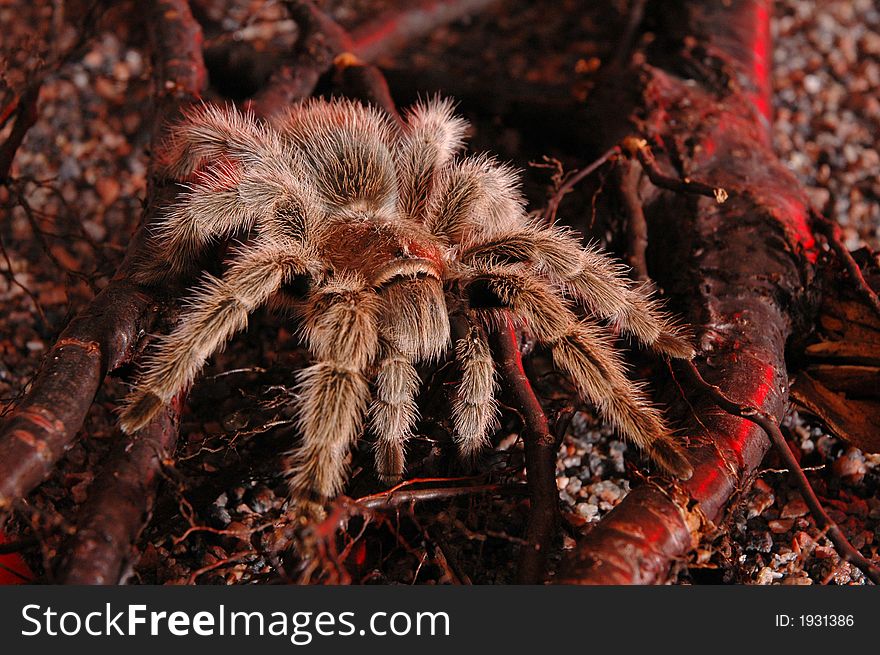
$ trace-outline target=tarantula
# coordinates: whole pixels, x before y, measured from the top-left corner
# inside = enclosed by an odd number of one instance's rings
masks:
[[[377,473],[386,484],[400,479],[404,470],[405,446],[417,419],[418,363],[435,361],[452,348],[461,374],[451,413],[459,453],[469,458],[486,446],[496,419],[496,375],[487,335],[509,316],[550,350],[555,366],[569,376],[584,399],[593,402],[624,436],[648,452],[659,466],[682,479],[691,476],[690,465],[641,387],[629,380],[612,340],[616,328],[666,356],[691,358],[694,349],[645,288],[630,282],[623,267],[558,227],[548,227],[526,214],[515,171],[486,156],[461,156],[467,123],[454,115],[451,102],[438,99],[413,106],[399,123],[382,111],[346,100],[310,100],[265,123],[234,109],[203,106],[186,115],[164,150],[164,172],[187,186],[154,230],[156,257],[140,266],[137,279],[150,284],[191,272],[211,241],[241,237],[222,279],[205,274],[176,329],[160,339],[124,407],[120,425],[127,432],[137,431],[195,377],[207,358],[247,324],[248,315],[261,305],[294,311],[314,363],[298,373],[298,421],[302,442],[287,456],[292,497],[326,501],[339,493],[345,480],[347,455],[367,419],[374,436]],[[585,319],[574,313],[578,305],[589,313]]]

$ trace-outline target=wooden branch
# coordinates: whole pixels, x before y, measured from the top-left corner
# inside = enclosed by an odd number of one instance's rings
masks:
[[[125,564],[130,558],[130,547],[145,525],[154,500],[162,461],[173,452],[177,439],[177,419],[179,407],[168,407],[158,414],[145,428],[134,435],[121,439],[89,489],[88,498],[79,511],[76,530],[65,549],[64,557],[57,581],[64,584],[108,585],[118,583]]]
[[[14,501],[26,495],[52,471],[56,462],[71,444],[83,422],[100,384],[107,372],[130,360],[136,349],[139,336],[149,326],[154,299],[143,290],[124,280],[118,280],[110,285],[96,297],[84,311],[71,322],[48,353],[28,393],[10,414],[0,432],[0,510],[8,509]]]
[[[498,0],[422,0],[383,14],[349,33],[310,0],[288,0],[287,4],[292,16],[302,31],[292,62],[274,73],[268,85],[253,98],[253,103],[261,106],[267,115],[288,106],[297,99],[309,96],[317,85],[319,79],[337,65],[341,73],[341,92],[369,101],[385,109],[393,107],[383,75],[371,65],[377,58],[405,44],[425,36],[442,26],[484,10]],[[345,86],[354,84],[359,89],[349,89]],[[355,61],[357,65],[348,71]]]
[[[283,66],[273,73],[266,87],[256,94],[248,106],[259,106],[265,115],[270,115],[287,107],[298,100],[310,96],[315,88],[321,76],[328,72],[337,56],[350,49],[350,38],[343,28],[322,11],[310,0],[292,0],[287,3],[290,13],[301,30],[292,64]]]
[[[140,340],[151,324],[160,303],[153,291],[138,286],[127,280],[132,263],[146,241],[145,227],[172,196],[175,189],[153,174],[149,182],[147,207],[139,230],[116,277],[66,328],[48,354],[28,394],[15,409],[0,433],[0,508],[7,508],[44,479],[75,438],[105,375],[133,358]],[[62,581],[98,584],[116,582],[132,539],[140,532],[152,503],[159,464],[157,453],[173,449],[177,434],[170,412],[164,411],[141,435],[122,436],[116,452],[102,467],[81,510],[76,532],[66,552]],[[150,7],[153,44],[155,53],[153,143],[158,144],[168,121],[199,98],[206,78],[201,56],[201,33],[184,0],[158,0]]]
[[[116,584],[129,557],[130,546],[144,526],[152,507],[158,482],[158,473],[165,453],[173,452],[177,439],[177,407],[165,407],[145,429],[134,435],[119,435],[119,442],[90,486],[87,500],[80,509],[75,533],[65,546],[59,580],[67,584]],[[207,80],[201,52],[201,29],[192,17],[187,3],[180,0],[156,0],[151,7],[150,34],[154,57],[154,106],[153,139],[154,151],[163,138],[168,125],[182,110],[197,101]],[[144,246],[146,226],[150,225],[155,213],[172,195],[175,187],[153,174],[148,191],[149,202],[136,243],[129,251],[120,271],[108,287],[106,302],[118,295],[123,301],[129,296],[153,301],[153,291],[139,289],[126,280],[131,263]],[[87,309],[81,318],[86,332],[102,325],[125,337],[130,346],[123,359],[111,361],[95,370],[87,385],[80,386],[78,399],[86,409],[105,374],[130,358],[145,328],[120,322],[119,317],[101,315]],[[137,306],[127,317],[136,321],[144,321],[146,306]],[[100,294],[90,309],[102,298]]]
[[[814,309],[808,297],[817,250],[810,228],[807,196],[773,151],[767,127],[769,22],[773,4],[768,0],[689,2],[683,0],[656,7],[657,40],[641,64],[626,74],[641,85],[626,111],[619,89],[595,90],[596,116],[631,115],[626,124],[611,119],[590,129],[615,140],[637,131],[646,142],[664,143],[664,152],[676,158],[664,167],[681,171],[688,180],[704,180],[703,194],[692,195],[693,187],[664,183],[642,202],[649,227],[648,263],[650,272],[695,327],[698,347],[705,359],[702,370],[723,392],[772,415],[782,415],[789,383],[783,353],[794,322],[809,319]],[[603,584],[661,583],[668,578],[670,567],[723,521],[736,495],[748,486],[770,444],[763,430],[749,420],[719,414],[708,400],[698,401],[669,384],[666,395],[680,424],[678,432],[687,436],[695,475],[685,483],[659,481],[635,489],[582,540],[564,561],[558,580],[564,583]],[[686,53],[680,46],[687,40],[709,49],[735,76],[723,88],[707,80],[683,79],[676,74]],[[720,205],[714,189],[730,190],[730,198]]]
[[[651,182],[659,188],[683,194],[693,194],[713,198],[719,204],[723,204],[728,198],[728,192],[724,188],[709,185],[689,179],[682,179],[664,174],[660,169],[656,159],[645,139],[634,137],[627,137],[623,143],[623,148],[638,160]]]
[[[351,31],[351,51],[365,61],[372,62],[381,56],[388,54],[404,45],[423,37],[446,25],[471,15],[477,14],[496,4],[499,0],[419,0],[405,3],[401,9],[387,12]]]
[[[546,575],[546,558],[559,524],[559,506],[555,475],[558,440],[550,431],[546,417],[523,368],[520,350],[513,323],[508,315],[507,329],[494,332],[489,339],[501,374],[501,378],[515,407],[519,410],[524,420],[523,433],[530,504],[529,515],[525,537],[529,545],[521,549],[517,580],[519,584],[542,584]]]

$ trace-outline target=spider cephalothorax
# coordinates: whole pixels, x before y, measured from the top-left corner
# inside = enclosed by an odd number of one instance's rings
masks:
[[[350,101],[308,101],[266,124],[233,109],[202,107],[177,126],[164,158],[168,175],[187,183],[187,189],[165,215],[155,234],[156,262],[141,265],[140,280],[149,283],[189,271],[210,241],[245,234],[222,279],[206,275],[178,326],[158,343],[129,399],[121,421],[125,431],[137,430],[194,378],[207,357],[247,324],[248,314],[263,304],[294,309],[315,362],[298,374],[300,445],[288,456],[292,495],[330,499],[342,489],[348,452],[367,418],[376,439],[376,465],[381,479],[393,482],[403,474],[405,445],[416,423],[417,363],[435,360],[452,348],[462,374],[451,411],[460,453],[471,457],[486,444],[496,417],[496,374],[486,335],[508,314],[550,351],[556,367],[569,375],[583,397],[595,404],[623,435],[647,451],[660,466],[679,477],[690,477],[691,467],[639,386],[629,381],[607,323],[661,353],[675,357],[691,358],[692,347],[644,290],[627,279],[623,268],[595,249],[583,249],[574,235],[526,216],[514,171],[486,157],[459,156],[466,125],[444,100],[415,105],[400,126],[382,112]],[[587,318],[577,317],[576,307],[586,309]]]

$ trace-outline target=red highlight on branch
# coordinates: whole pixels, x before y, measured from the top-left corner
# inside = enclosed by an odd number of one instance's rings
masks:
[[[25,584],[31,582],[35,577],[19,553],[16,552],[4,554],[0,549],[0,585],[6,585]],[[10,542],[4,534],[0,532],[0,547]]]

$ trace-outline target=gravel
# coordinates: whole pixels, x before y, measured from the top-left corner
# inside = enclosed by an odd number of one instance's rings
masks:
[[[774,59],[775,120],[773,125],[776,147],[783,159],[806,186],[814,204],[843,226],[847,247],[854,249],[866,244],[877,250],[880,242],[880,103],[880,8],[874,0],[782,0],[775,3],[776,17],[772,25],[776,44]]]

